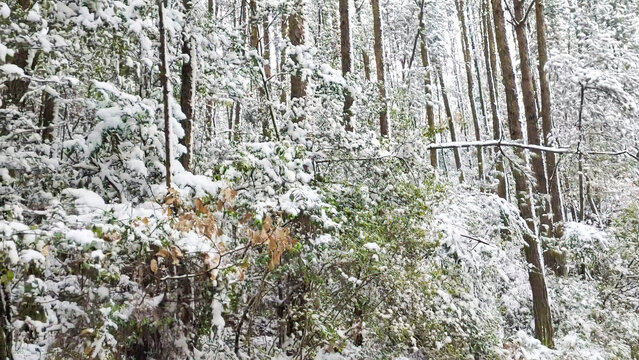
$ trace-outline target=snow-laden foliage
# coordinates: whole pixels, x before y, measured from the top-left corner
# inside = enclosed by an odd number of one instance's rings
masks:
[[[373,44],[373,16],[369,1],[350,1],[352,72],[343,76],[340,70],[340,10],[337,2],[280,0],[264,1],[163,1],[168,71],[165,85],[161,75],[158,1],[4,0],[0,5],[0,357],[19,359],[532,359],[636,359],[639,355],[638,286],[637,130],[639,71],[637,5],[629,1],[546,1],[553,124],[550,147],[558,151],[560,183],[566,222],[558,224],[553,238],[533,233],[515,196],[497,197],[496,163],[500,159],[535,183],[526,158],[507,146],[495,149],[484,147],[485,180],[476,175],[476,148],[461,149],[458,170],[451,148],[439,149],[436,170],[429,160],[432,142],[446,143],[451,135],[442,95],[447,94],[460,145],[475,140],[470,106],[478,108],[480,140],[493,139],[487,78],[495,74],[496,107],[507,142],[506,106],[498,68],[490,70],[483,56],[486,9],[480,0],[463,5],[473,50],[471,64],[464,63],[455,1],[381,0],[386,98],[379,99]],[[546,276],[556,347],[548,348],[535,338],[534,310],[525,251],[529,237],[539,240]],[[293,47],[287,23],[295,15],[303,15],[304,43]],[[379,137],[379,110],[388,105],[392,136]],[[307,82],[304,97],[291,99],[291,75]],[[351,132],[345,128],[343,109],[347,95],[353,96]],[[194,67],[193,95],[184,95],[187,63]],[[472,67],[476,100],[467,97],[466,66]],[[586,200],[585,221],[578,223],[578,199]],[[436,113],[434,129],[428,128],[427,105]],[[537,61],[531,21],[530,62]],[[163,89],[170,114],[165,129]],[[580,175],[585,179],[584,195],[576,183]],[[190,164],[180,161],[190,146]],[[168,161],[173,181],[165,184]],[[508,36],[514,61],[516,41]],[[429,52],[421,59],[421,40]],[[508,26],[515,22],[508,6]],[[467,179],[458,184],[459,170]]]

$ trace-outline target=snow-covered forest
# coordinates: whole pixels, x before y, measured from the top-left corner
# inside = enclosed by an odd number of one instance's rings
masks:
[[[639,359],[639,0],[1,0],[0,5],[0,359],[78,359]]]

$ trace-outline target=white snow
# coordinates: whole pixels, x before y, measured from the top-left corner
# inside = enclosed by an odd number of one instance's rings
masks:
[[[35,250],[29,249],[25,249],[27,250],[22,250],[20,253],[20,262],[24,264],[27,264],[31,262],[43,264],[45,261],[45,257],[39,252]]]
[[[11,13],[11,11],[9,7],[6,3],[2,2],[0,2],[0,17],[5,18],[5,19],[9,17]]]
[[[80,230],[70,230],[65,234],[66,238],[74,242],[81,247],[87,246],[93,244],[93,243],[100,244],[103,242],[102,240],[97,238],[92,231],[85,229]]]
[[[379,245],[375,243],[371,242],[364,244],[363,247],[370,251],[374,252],[378,252],[381,250]]]
[[[85,211],[90,212],[96,209],[105,209],[106,205],[102,197],[94,192],[86,189],[67,188],[62,191],[62,195],[68,195],[75,198],[74,203],[78,211]]]
[[[5,64],[0,66],[0,72],[2,72],[8,75],[24,76],[24,72],[21,68],[14,64]]]

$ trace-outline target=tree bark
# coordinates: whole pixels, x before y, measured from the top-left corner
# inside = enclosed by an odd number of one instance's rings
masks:
[[[425,73],[424,78],[424,82],[426,106],[426,114],[428,126],[429,136],[431,136],[431,141],[436,143],[436,134],[434,114],[434,110],[432,104],[432,92],[431,88],[432,84],[430,62],[426,44],[424,24],[423,18],[424,12],[424,0],[422,0],[419,15],[419,30],[420,52],[422,63]],[[437,169],[438,165],[438,158],[437,149],[430,150],[430,161],[433,168]]]
[[[195,72],[196,66],[196,54],[191,42],[192,40],[189,34],[183,33],[183,39],[182,54],[188,55],[188,60],[183,63],[181,71],[181,86],[180,101],[181,109],[185,117],[181,122],[182,127],[184,131],[184,136],[180,140],[180,144],[186,147],[186,152],[180,156],[180,162],[185,170],[191,171],[192,145],[192,128],[194,112],[194,106],[196,82]],[[184,0],[184,6],[187,13],[190,11],[192,4],[191,0]]]
[[[271,94],[270,87],[271,70],[270,59],[270,41],[269,22],[269,18],[268,13],[263,16],[263,47],[263,68],[265,79],[265,87],[264,92]],[[264,114],[261,114],[262,122],[262,134],[264,138],[270,138],[268,117]],[[270,102],[270,98],[266,100]]]
[[[464,66],[466,72],[467,84],[467,94],[469,99],[469,103],[474,129],[474,133],[476,141],[481,141],[480,125],[478,119],[475,103],[474,88],[472,70],[472,61],[470,52],[470,48],[467,29],[466,25],[464,5],[463,0],[456,0],[457,12],[461,30],[461,40],[463,52]],[[484,170],[482,148],[479,146],[476,150],[476,154],[478,163],[478,176],[480,180],[484,180]]]
[[[485,32],[483,37],[484,45],[484,55],[487,73],[487,84],[489,91],[490,106],[492,117],[493,138],[499,141],[502,137],[501,125],[497,103],[498,104],[495,72],[497,67],[496,62],[492,28],[491,23],[489,0],[484,0],[483,6],[484,10],[484,28]],[[503,158],[499,153],[499,149],[495,147],[494,151],[497,157],[495,166],[496,176],[498,180],[497,191],[498,196],[504,199],[508,198],[507,189],[506,176],[504,166]]]
[[[279,66],[280,76],[280,87],[281,85],[280,94],[280,103],[285,104],[287,101],[287,93],[285,88],[286,78],[286,74],[284,70],[284,65],[286,62],[286,48],[287,47],[283,46],[280,51],[280,62]],[[282,14],[281,16],[280,33],[282,41],[287,38],[288,34],[288,18],[286,14]]]
[[[163,91],[163,102],[164,124],[165,146],[165,177],[167,189],[171,187],[171,158],[172,154],[170,138],[171,138],[170,110],[169,97],[169,87],[168,74],[167,57],[166,53],[167,49],[166,38],[164,23],[164,4],[162,0],[158,0],[160,43],[160,80]]]
[[[526,221],[530,231],[523,234],[523,238],[526,243],[524,250],[529,267],[528,273],[532,292],[533,304],[533,311],[535,323],[535,335],[545,346],[554,347],[552,321],[545,280],[543,264],[537,239],[534,235],[535,228],[527,180],[523,169],[515,165],[513,169],[513,173],[517,195],[517,202],[522,216]],[[492,0],[495,35],[502,69],[502,80],[505,90],[509,129],[511,141],[523,140],[522,128],[519,121],[520,113],[514,72],[507,39],[504,12],[501,0]],[[515,154],[525,165],[525,155],[521,149],[514,149]]]
[[[456,142],[457,140],[456,132],[452,116],[452,113],[448,97],[443,79],[442,72],[441,68],[437,69],[437,73],[440,85],[442,97],[446,114],[451,140],[452,142]],[[459,149],[455,148],[453,151],[455,162],[456,167],[459,173],[459,178],[460,182],[464,182],[464,177],[462,167],[460,154]]]
[[[17,78],[19,79],[9,80],[5,83],[7,88],[6,92],[5,103],[17,105],[22,104],[22,98],[28,90],[30,83],[30,79],[26,78]],[[28,50],[29,49],[21,48],[16,51],[11,60],[11,63],[26,71],[27,69],[29,55]],[[18,2],[25,14],[31,6],[31,0],[22,0]]]
[[[545,146],[550,146],[550,138],[552,127],[550,87],[545,67],[548,60],[548,54],[545,31],[544,0],[535,0],[536,26],[538,53],[538,67],[541,98],[541,114],[542,120],[543,142]],[[546,168],[553,220],[555,224],[564,222],[559,185],[559,174],[557,173],[556,158],[554,154],[545,154],[546,164]]]
[[[298,108],[294,117],[293,122],[301,122],[305,119],[304,110],[304,100],[306,96],[306,91],[307,85],[306,81],[303,77],[299,56],[296,52],[292,57],[292,58],[296,65],[296,70],[292,73],[290,82],[291,86],[291,99],[293,103],[292,105],[294,108]],[[304,21],[304,17],[303,0],[296,0],[293,4],[292,12],[289,17],[289,30],[288,35],[292,46],[299,46],[305,44]]]
[[[54,138],[53,135],[53,128],[55,120],[56,114],[56,106],[55,97],[51,94],[45,89],[43,92],[43,101],[39,125],[42,129],[41,136],[43,142],[52,142]]]
[[[530,62],[525,16],[525,11],[522,0],[513,0],[513,4],[515,20],[515,30],[520,58],[521,82],[522,93],[527,132],[527,140],[529,144],[540,145],[538,125],[538,115],[536,101],[535,89]],[[547,201],[547,184],[543,159],[543,154],[540,152],[533,152],[530,156],[533,173],[536,181],[534,190],[536,194],[541,195],[539,201],[539,206],[537,211],[542,227],[542,232],[549,235],[552,231],[552,219],[549,215],[550,211]]]
[[[340,40],[341,62],[342,75],[345,79],[352,70],[350,22],[349,0],[339,0],[340,24]],[[351,108],[354,100],[348,86],[344,86],[344,94],[345,98],[343,108],[343,119],[346,131],[353,131],[352,120],[352,115]]]
[[[388,137],[390,128],[388,118],[388,111],[386,95],[385,80],[383,36],[382,32],[379,0],[371,0],[373,16],[374,46],[374,53],[375,57],[377,82],[381,107],[379,114],[380,130],[380,135],[384,137]]]

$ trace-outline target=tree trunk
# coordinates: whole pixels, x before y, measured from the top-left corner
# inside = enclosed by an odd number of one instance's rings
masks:
[[[13,360],[12,347],[13,345],[11,312],[10,293],[10,287],[6,284],[0,284],[0,359],[5,360]],[[5,275],[7,270],[5,268],[2,275]]]
[[[583,222],[585,218],[585,208],[584,185],[584,179],[583,156],[582,152],[579,152],[578,157],[578,170],[579,204],[579,221]],[[585,96],[585,87],[582,83],[580,90],[580,102],[578,118],[578,128],[579,136],[578,149],[584,146],[583,141],[584,141],[583,130],[583,111]]]
[[[544,4],[543,0],[535,0],[536,23],[536,27],[538,51],[538,68],[540,85],[541,101],[541,110],[543,137],[544,146],[550,146],[550,136],[552,128],[551,106],[550,88],[545,67],[548,60],[548,54],[545,31]],[[563,222],[563,216],[559,183],[560,178],[557,172],[556,159],[555,154],[551,153],[545,154],[546,164],[546,168],[553,220],[555,224]]]
[[[501,121],[500,123],[499,112],[497,106],[498,101],[497,96],[497,91],[495,77],[495,72],[497,67],[496,62],[490,14],[489,0],[484,0],[483,6],[484,8],[484,55],[487,72],[487,84],[489,91],[489,95],[492,118],[493,137],[496,141],[502,138]],[[495,166],[496,174],[498,180],[497,191],[498,196],[507,200],[507,186],[503,158],[500,153],[499,148],[495,148],[494,151],[497,158]]]
[[[30,82],[30,78],[17,78],[19,79],[9,80],[5,82],[7,89],[6,91],[5,104],[12,104],[17,105],[21,104],[22,97],[25,95],[28,90]],[[29,53],[28,55],[28,49],[19,48],[12,57],[11,62],[13,64],[24,70],[27,69]],[[25,14],[31,6],[31,0],[21,0],[19,2],[21,7]]]
[[[430,64],[428,51],[427,51],[423,18],[424,12],[424,0],[422,0],[419,15],[419,28],[420,54],[425,73],[424,80],[426,107],[426,114],[429,134],[432,142],[436,142],[436,134],[434,114],[432,103],[432,96],[431,85],[432,85]],[[433,168],[437,169],[438,165],[438,156],[436,148],[430,151],[430,161]]]
[[[286,47],[282,46],[280,53],[280,62],[279,66],[280,76],[280,87],[281,85],[280,94],[280,103],[285,104],[287,101],[287,93],[285,88],[286,78],[285,68],[284,64],[286,63]],[[287,15],[283,14],[281,16],[280,33],[282,42],[287,38],[288,34],[288,19]]]
[[[340,39],[341,61],[342,74],[345,79],[352,69],[351,46],[349,0],[339,0],[340,24]],[[343,108],[343,118],[346,131],[353,131],[353,127],[351,121],[352,116],[351,107],[354,100],[347,85],[344,89],[345,98]]]
[[[437,69],[437,73],[440,85],[442,97],[446,114],[450,135],[452,142],[456,142],[457,138],[451,110],[449,101],[445,86],[443,79],[442,72],[441,68]],[[460,153],[458,148],[454,148],[453,151],[455,162],[456,167],[459,173],[459,178],[460,182],[464,182],[464,177],[462,168],[461,161]]]
[[[56,114],[57,114],[56,109],[55,97],[51,94],[45,89],[42,96],[43,100],[42,108],[40,116],[40,121],[39,125],[42,129],[41,136],[43,142],[49,143],[53,141],[53,131]]]
[[[515,181],[518,207],[522,216],[527,222],[530,232],[524,232],[523,238],[526,243],[524,249],[527,261],[530,266],[528,271],[533,300],[533,311],[535,323],[535,336],[546,346],[553,347],[553,333],[552,322],[544,274],[543,264],[540,254],[539,244],[534,234],[535,229],[532,209],[529,195],[530,191],[524,171],[520,166],[513,166],[513,174]],[[503,9],[501,0],[492,0],[496,41],[502,69],[502,79],[505,90],[509,129],[511,140],[516,141],[523,139],[522,129],[519,121],[520,115],[515,76],[506,35],[506,29]],[[515,153],[520,160],[521,164],[525,164],[525,155],[521,149],[514,149]]]
[[[464,5],[463,0],[456,0],[457,10],[461,31],[461,39],[464,61],[464,67],[466,72],[467,84],[467,91],[474,129],[474,133],[476,141],[481,141],[480,125],[478,119],[475,103],[475,99],[473,86],[472,63],[468,35],[466,26]],[[484,179],[484,173],[482,147],[477,147],[478,175],[480,180]]]
[[[250,0],[249,5],[249,13],[250,11],[249,21],[250,31],[249,36],[249,40],[251,48],[258,50],[259,46],[259,32],[257,14],[257,5],[256,0]]]
[[[268,14],[265,14],[262,21],[263,25],[263,69],[265,78],[265,82],[264,86],[267,87],[263,90],[267,93],[271,94],[270,87],[271,70],[270,59],[270,41],[269,22],[269,18]],[[262,122],[262,134],[264,138],[270,138],[268,117],[264,114],[261,114]],[[270,102],[270,98],[266,100]]]
[[[295,71],[291,74],[291,78],[290,82],[291,86],[291,99],[293,103],[292,105],[296,113],[293,119],[293,122],[301,122],[305,119],[304,110],[305,112],[304,100],[306,96],[306,91],[307,85],[306,80],[302,78],[301,64],[299,60],[299,56],[296,51],[292,58],[296,65]],[[295,0],[289,19],[289,30],[288,35],[292,46],[299,46],[305,44],[304,23],[303,0]]]
[[[171,188],[171,159],[172,153],[170,140],[171,136],[170,112],[169,95],[170,90],[169,88],[167,58],[166,50],[167,51],[166,37],[164,23],[164,4],[162,0],[158,0],[159,18],[160,46],[160,80],[163,91],[163,102],[164,124],[165,146],[165,162],[166,184],[167,188]]]
[[[188,55],[188,60],[183,63],[181,71],[181,86],[180,101],[181,109],[185,116],[181,123],[185,135],[180,140],[180,144],[186,147],[186,152],[180,156],[180,162],[185,170],[191,171],[192,145],[192,127],[194,112],[194,108],[196,81],[195,73],[196,63],[196,54],[191,42],[192,40],[190,34],[184,33],[183,38],[182,54]],[[187,14],[191,8],[191,0],[185,0],[184,4]]]
[[[527,140],[529,144],[539,145],[538,115],[537,111],[535,90],[530,63],[525,17],[525,11],[522,0],[513,0],[513,5],[515,18],[515,30],[519,52],[520,62],[520,68],[522,76],[521,81],[522,94],[527,128]],[[531,163],[533,172],[536,182],[534,190],[536,194],[541,195],[539,201],[539,206],[537,211],[542,227],[542,232],[549,235],[552,231],[552,220],[549,215],[550,211],[546,195],[548,192],[542,151],[532,151],[531,157]]]
[[[384,52],[379,0],[371,0],[372,5],[373,19],[374,43],[374,52],[376,64],[376,74],[377,78],[379,95],[381,103],[381,109],[379,113],[380,129],[380,134],[385,137],[389,136],[389,131],[388,112],[386,96],[384,61]]]

